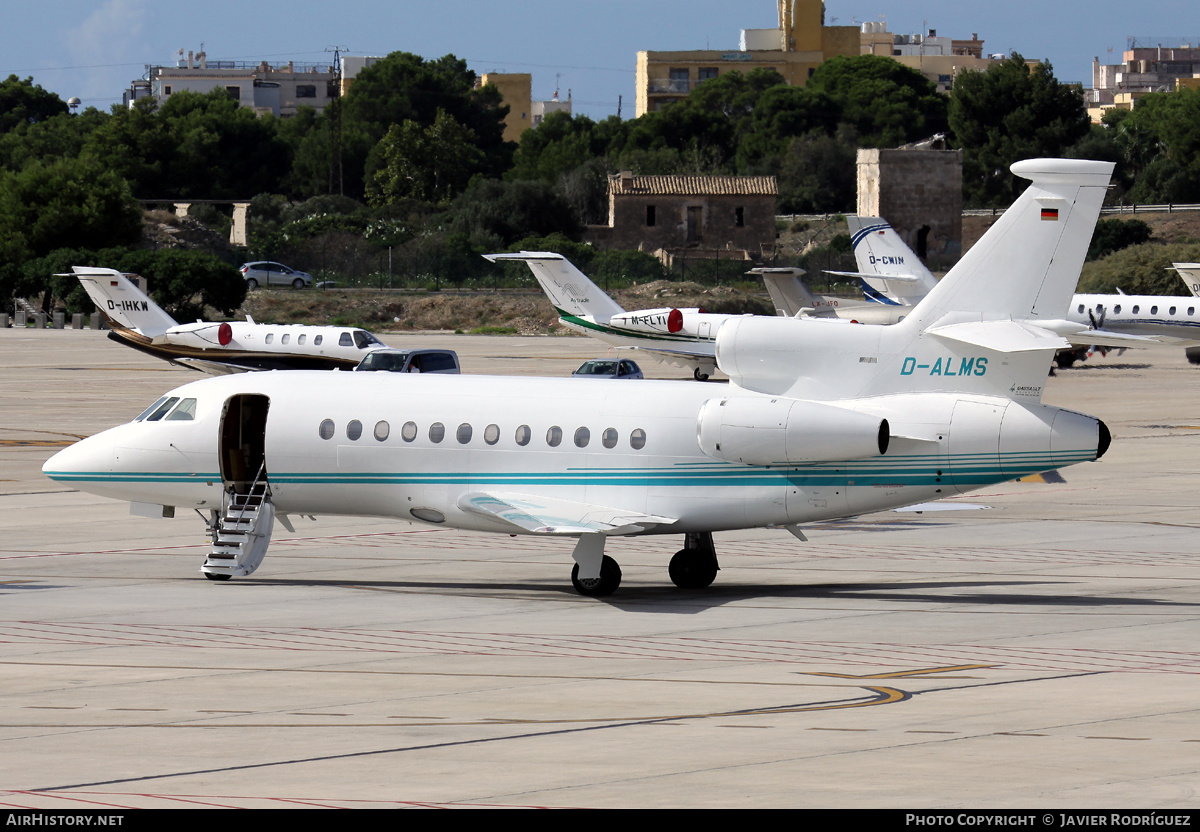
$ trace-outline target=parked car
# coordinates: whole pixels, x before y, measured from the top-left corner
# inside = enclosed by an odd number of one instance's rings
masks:
[[[585,362],[571,375],[579,377],[600,378],[636,379],[643,379],[644,375],[636,363],[628,359],[594,359]]]
[[[367,354],[356,367],[355,371],[371,371],[425,373],[461,373],[457,353],[451,350],[428,349],[420,350],[378,349]]]
[[[253,290],[260,286],[290,286],[295,289],[301,289],[312,286],[313,282],[312,276],[305,272],[295,270],[283,264],[271,261],[256,261],[243,264],[240,268],[248,289]]]

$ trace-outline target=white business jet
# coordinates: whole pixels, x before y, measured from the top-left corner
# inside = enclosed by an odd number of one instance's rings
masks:
[[[258,324],[248,317],[246,322],[198,322],[180,325],[121,272],[107,268],[73,267],[75,274],[110,327],[109,338],[151,355],[213,375],[275,369],[353,369],[369,351],[387,347],[371,333],[359,328]]]
[[[212,580],[248,575],[259,568],[277,518],[288,529],[293,515],[380,516],[479,532],[559,536],[574,539],[572,583],[583,595],[602,596],[617,590],[622,570],[604,551],[609,536],[678,533],[685,543],[669,564],[670,580],[684,588],[708,587],[718,571],[713,532],[760,527],[784,528],[802,540],[804,524],[918,504],[1034,473],[1100,458],[1110,443],[1109,431],[1098,419],[1040,403],[1047,367],[1064,340],[1056,332],[1073,292],[1114,165],[1080,160],[1026,160],[1011,169],[1033,183],[983,238],[904,320],[892,326],[851,326],[837,320],[744,316],[724,322],[717,339],[716,360],[732,382],[722,389],[680,381],[641,381],[634,388],[579,379],[361,373],[256,373],[205,379],[176,388],[132,421],[77,443],[53,456],[42,468],[47,477],[96,494],[133,502],[136,512],[172,515],[178,506],[206,512],[214,546],[200,570]]]
[[[626,311],[569,261],[557,252],[523,252],[483,255],[490,262],[519,261],[526,263],[553,305],[562,325],[616,347],[642,350],[659,360],[690,369],[697,380],[706,380],[716,370],[715,351],[716,333],[726,320],[740,316],[705,312],[698,308],[660,308]]]

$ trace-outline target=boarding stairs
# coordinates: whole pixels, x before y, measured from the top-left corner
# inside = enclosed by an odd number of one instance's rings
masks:
[[[211,549],[200,571],[211,579],[220,580],[235,576],[251,575],[261,563],[270,542],[275,514],[264,464],[249,487],[238,488],[234,487],[223,491],[222,508],[219,515],[215,512],[210,525]]]

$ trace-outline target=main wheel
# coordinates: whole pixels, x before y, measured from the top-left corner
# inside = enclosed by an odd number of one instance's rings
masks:
[[[226,573],[219,573],[203,572],[204,576],[209,580],[214,581],[225,581],[230,580],[232,576]]]
[[[1200,348],[1196,347],[1190,347],[1185,349],[1185,355],[1190,364],[1196,365],[1200,365]]]
[[[1072,367],[1078,358],[1074,350],[1067,352],[1061,352],[1055,355],[1055,362],[1059,368],[1064,369]]]
[[[677,587],[685,589],[702,589],[711,585],[715,579],[718,570],[718,566],[715,558],[707,557],[702,553],[695,550],[683,549],[676,553],[672,558],[669,564],[669,575],[672,581]]]
[[[253,278],[248,278],[246,281],[247,290],[252,291],[258,288],[258,281]]]
[[[303,289],[305,284],[303,280],[297,277],[292,283],[293,289],[298,290]]]
[[[571,577],[572,583],[577,592],[587,597],[602,597],[612,594],[620,585],[622,574],[618,563],[610,557],[604,556],[602,562],[599,578],[583,579],[578,578],[579,565],[575,564],[572,570]]]

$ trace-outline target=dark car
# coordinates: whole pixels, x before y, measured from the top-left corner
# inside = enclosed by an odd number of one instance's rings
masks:
[[[460,373],[460,368],[457,354],[451,350],[428,349],[424,350],[379,349],[371,352],[362,359],[355,369],[357,371],[370,371],[424,373]]]
[[[290,286],[295,289],[301,289],[312,286],[313,278],[308,273],[292,269],[285,265],[271,261],[256,261],[243,264],[240,269],[248,289],[253,290],[260,286]]]
[[[599,378],[635,379],[643,379],[644,375],[636,363],[628,359],[594,359],[586,362],[577,369],[572,375],[576,377]]]

